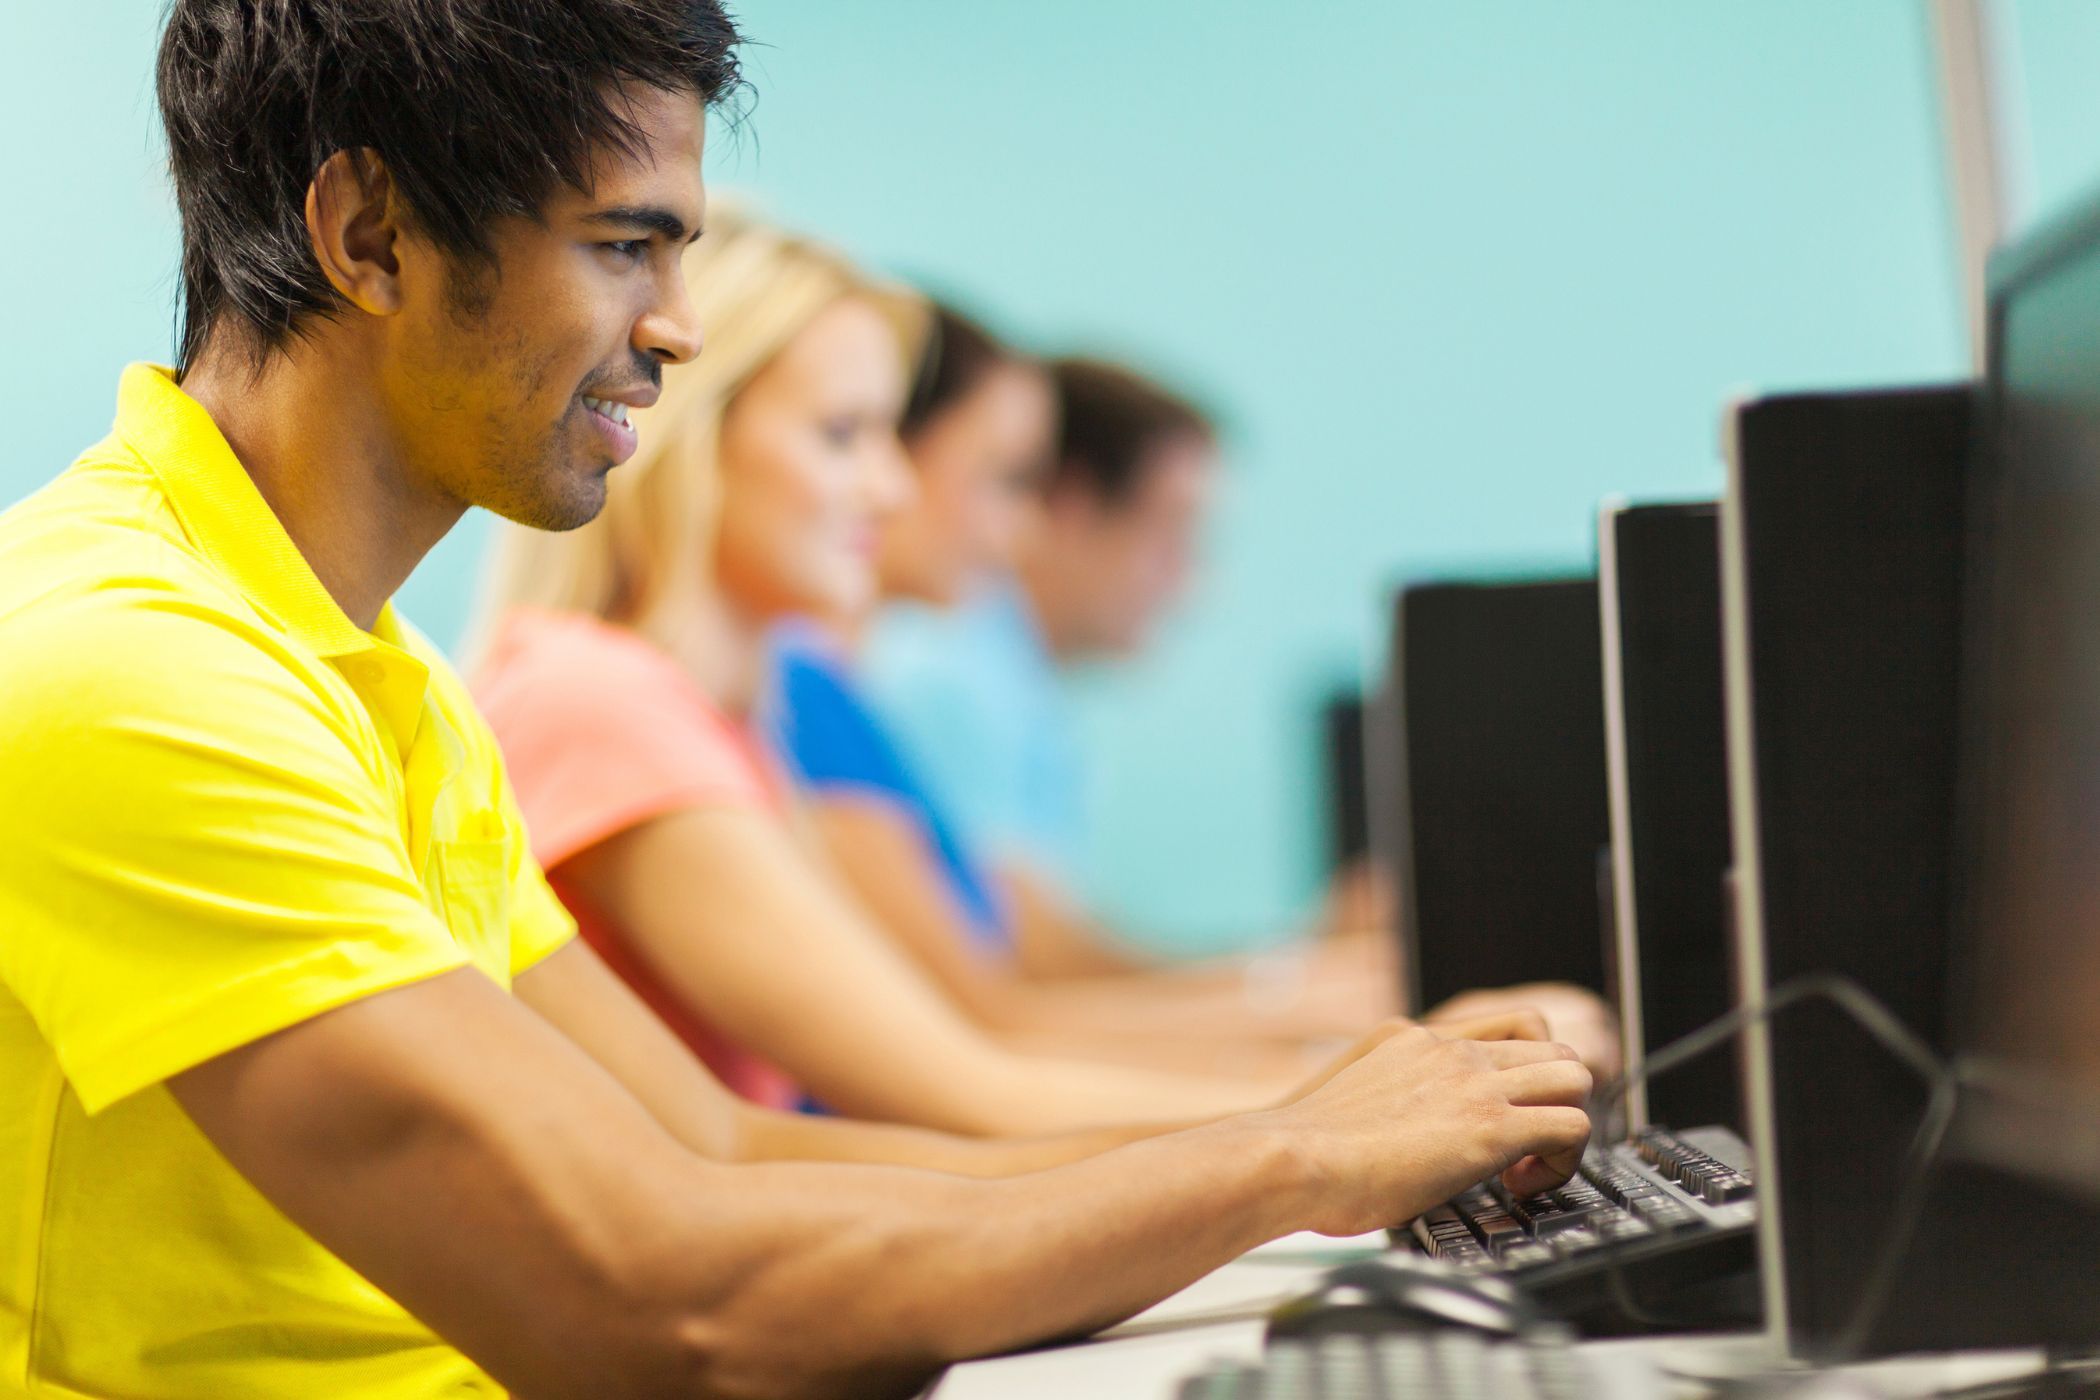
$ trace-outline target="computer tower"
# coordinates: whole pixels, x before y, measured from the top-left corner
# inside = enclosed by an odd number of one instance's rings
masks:
[[[1615,928],[1609,951],[1627,1063],[1633,1065],[1728,1012],[1736,1001],[1724,879],[1731,859],[1727,767],[1722,706],[1722,653],[1718,506],[1710,502],[1607,506],[1599,515],[1599,559]],[[1735,1046],[1725,1046],[1629,1088],[1625,1105],[1630,1127],[1719,1123],[1742,1130],[1740,1070]]]
[[[1593,578],[1497,583],[1429,583],[1405,588],[1397,600],[1388,674],[1380,708],[1372,831],[1399,896],[1400,962],[1407,1004],[1418,1013],[1464,990],[1548,979],[1604,988],[1599,862],[1608,842],[1597,590]]]

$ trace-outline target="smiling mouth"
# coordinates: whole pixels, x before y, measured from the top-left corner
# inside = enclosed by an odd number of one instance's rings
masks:
[[[628,406],[623,403],[583,396],[582,401],[587,409],[611,422],[624,427],[628,425]]]

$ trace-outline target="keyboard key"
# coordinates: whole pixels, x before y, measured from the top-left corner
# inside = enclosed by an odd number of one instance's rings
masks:
[[[1751,1180],[1742,1174],[1731,1172],[1724,1175],[1710,1177],[1702,1183],[1700,1193],[1707,1204],[1720,1205],[1743,1199],[1751,1195],[1753,1190]]]
[[[1626,1208],[1653,1228],[1661,1230],[1675,1229],[1697,1222],[1696,1214],[1687,1206],[1667,1196],[1658,1193],[1652,1196],[1640,1196],[1629,1199]]]
[[[1554,1249],[1538,1241],[1523,1238],[1503,1248],[1498,1257],[1501,1264],[1508,1269],[1521,1269],[1554,1261],[1557,1256]]]
[[[1499,1257],[1516,1244],[1529,1242],[1529,1237],[1520,1223],[1506,1213],[1491,1216],[1485,1215],[1474,1219],[1473,1226],[1481,1245],[1489,1252]]]
[[[1654,1227],[1630,1213],[1621,1212],[1598,1222],[1597,1229],[1604,1239],[1614,1241],[1643,1238],[1654,1234]]]
[[[1399,1334],[1378,1338],[1374,1350],[1387,1394],[1393,1396],[1428,1396],[1436,1394],[1436,1372],[1427,1334]]]
[[[1493,1381],[1488,1372],[1489,1343],[1477,1333],[1453,1329],[1433,1334],[1430,1343],[1434,1366],[1442,1383],[1441,1393],[1450,1396],[1488,1396],[1493,1394]]]
[[[1333,1336],[1317,1342],[1316,1359],[1323,1392],[1340,1400],[1372,1399],[1376,1394],[1373,1358],[1368,1339],[1360,1336]]]

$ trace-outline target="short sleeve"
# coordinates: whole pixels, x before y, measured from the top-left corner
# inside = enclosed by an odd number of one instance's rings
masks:
[[[700,807],[773,808],[775,798],[749,747],[672,664],[639,639],[587,619],[533,616],[510,619],[495,648],[471,679],[476,701],[498,740],[539,863],[549,870],[599,842],[670,812]]]
[[[0,636],[0,769],[6,794],[0,812],[0,977],[29,1011],[88,1112],[328,1008],[466,964],[466,954],[427,903],[408,859],[397,804],[357,740],[362,730],[348,706],[251,621],[180,598],[107,592],[11,619]]]
[[[830,661],[801,644],[781,644],[774,651],[772,729],[776,746],[801,780],[812,789],[872,792],[899,799],[908,798],[911,783],[893,747]]]

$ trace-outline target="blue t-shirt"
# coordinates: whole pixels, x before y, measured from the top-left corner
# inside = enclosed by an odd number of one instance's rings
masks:
[[[821,637],[804,628],[785,629],[773,638],[771,694],[765,721],[771,740],[797,776],[808,788],[876,795],[895,804],[918,829],[979,947],[1004,959],[1013,953],[1010,923],[992,883],[862,697],[838,652]]]
[[[1025,595],[1010,581],[951,611],[909,605],[886,608],[868,634],[860,656],[861,685],[871,707],[972,849],[1035,869],[1071,890],[1086,886],[1085,762],[1072,700]]]

